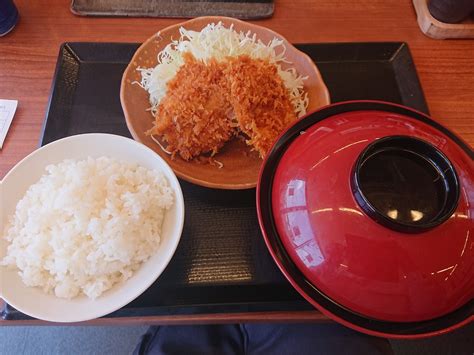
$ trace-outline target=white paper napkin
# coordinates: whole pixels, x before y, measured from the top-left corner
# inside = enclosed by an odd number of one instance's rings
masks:
[[[0,150],[3,146],[3,144],[12,121],[18,104],[18,100],[10,100],[0,99]]]

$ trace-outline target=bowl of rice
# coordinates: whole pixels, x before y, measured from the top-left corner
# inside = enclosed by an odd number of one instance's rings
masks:
[[[57,322],[77,322],[97,318],[117,310],[135,299],[156,281],[170,261],[180,241],[184,220],[184,203],[181,189],[175,174],[164,160],[149,148],[131,139],[115,135],[94,133],[73,136],[55,141],[33,152],[16,165],[3,179],[0,186],[1,201],[0,222],[0,297],[16,309],[34,318]]]

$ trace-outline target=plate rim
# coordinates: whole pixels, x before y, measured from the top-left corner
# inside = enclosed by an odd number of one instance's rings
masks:
[[[284,41],[285,45],[289,46],[309,63],[311,64],[317,79],[320,84],[324,100],[321,107],[331,104],[329,91],[315,62],[305,53],[297,48],[288,40],[285,37],[269,28],[230,17],[220,16],[204,16],[181,22],[165,27],[148,38],[138,47],[123,73],[120,85],[120,101],[127,127],[134,140],[146,145],[141,139],[133,127],[131,118],[126,106],[125,94],[127,83],[127,76],[133,69],[134,64],[140,56],[143,50],[163,32],[178,29],[190,24],[205,22],[209,23],[222,21],[239,24],[248,27],[250,31],[255,32],[255,29],[261,29]],[[254,181],[245,183],[216,183],[197,178],[182,171],[179,171],[172,168],[173,172],[180,178],[191,183],[201,186],[216,189],[235,190],[239,190],[256,188],[258,181],[258,171]],[[262,166],[264,159],[262,159],[260,166]],[[311,113],[309,111],[305,116]]]

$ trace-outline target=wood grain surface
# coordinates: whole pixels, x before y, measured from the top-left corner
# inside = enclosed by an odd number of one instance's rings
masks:
[[[361,0],[356,3],[349,0],[331,0],[303,1],[281,0],[277,2],[273,18],[256,22],[277,31],[293,43],[365,41],[404,41],[408,43],[414,59],[432,116],[459,135],[472,146],[474,142],[474,40],[434,40],[426,37],[419,29],[411,0]],[[165,26],[179,22],[179,19],[129,18],[91,18],[74,16],[69,10],[69,2],[62,0],[42,0],[34,1],[16,0],[21,18],[16,28],[8,35],[0,39],[0,99],[19,99],[19,106],[8,136],[0,153],[0,177],[2,178],[12,166],[37,147],[42,123],[45,114],[50,88],[60,44],[66,41],[84,41],[141,42]]]
[[[408,43],[416,65],[432,117],[456,133],[472,146],[474,142],[474,40],[434,40],[425,36],[419,29],[411,0],[312,0],[276,0],[273,18],[255,22],[280,33],[293,43],[370,41],[404,41]],[[182,21],[178,19],[76,17],[69,11],[69,2],[64,0],[16,0],[21,18],[16,28],[8,35],[0,39],[0,99],[19,99],[19,106],[11,128],[0,154],[0,179],[4,176],[10,168],[37,147],[42,123],[46,111],[50,88],[60,44],[67,41],[126,42],[142,42],[154,33],[169,25]],[[283,320],[320,320],[325,317],[316,312],[286,313],[266,314],[203,315],[177,318],[165,317],[98,320],[91,324],[123,324],[207,322],[238,321],[250,321],[254,319]]]

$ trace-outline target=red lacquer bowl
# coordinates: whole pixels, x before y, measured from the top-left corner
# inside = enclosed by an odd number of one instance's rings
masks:
[[[259,221],[267,245],[274,259],[291,284],[313,305],[332,318],[350,327],[372,335],[401,338],[430,336],[452,330],[474,319],[474,153],[466,143],[424,114],[399,105],[373,101],[356,101],[328,106],[305,117],[282,134],[268,155],[261,171],[257,194]]]

